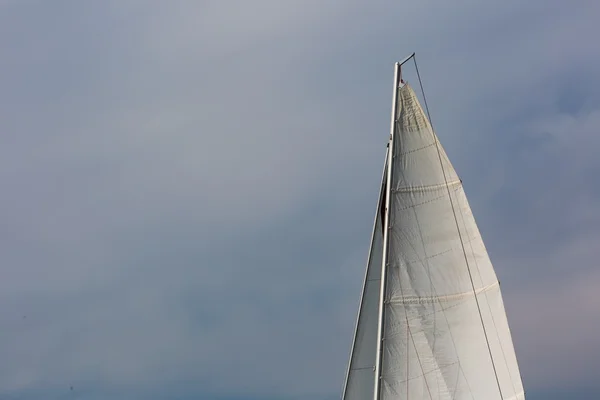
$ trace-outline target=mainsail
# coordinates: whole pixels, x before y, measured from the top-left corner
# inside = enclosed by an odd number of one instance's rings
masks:
[[[342,400],[523,400],[524,392],[498,281],[458,176],[440,143],[412,88],[398,77],[401,63],[396,63],[391,130],[354,340]]]

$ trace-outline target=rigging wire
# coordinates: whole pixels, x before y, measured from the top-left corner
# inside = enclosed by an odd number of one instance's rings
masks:
[[[456,211],[448,183],[448,182],[442,159],[441,152],[430,114],[426,97],[418,67],[416,60],[416,56],[413,54],[413,60],[423,99],[428,119],[432,129],[432,132],[436,148],[450,203],[453,213],[459,238],[464,256],[468,273],[481,322],[492,366],[498,387],[500,399],[504,399],[496,367],[492,353],[490,344],[482,314],[473,279],[470,266],[469,267],[468,257],[462,237]]]

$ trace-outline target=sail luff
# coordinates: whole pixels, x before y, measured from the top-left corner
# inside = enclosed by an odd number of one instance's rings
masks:
[[[381,283],[379,303],[377,343],[377,348],[375,370],[375,388],[373,398],[375,400],[379,400],[380,396],[382,368],[383,348],[384,322],[385,304],[388,261],[389,223],[392,176],[394,160],[394,139],[396,126],[397,112],[397,98],[400,79],[400,64],[396,62],[394,70],[394,78],[391,115],[390,128],[390,134],[388,146],[388,162],[387,179],[385,195],[385,207],[383,229],[383,253],[381,269]]]
[[[364,310],[366,303],[367,290],[369,286],[370,270],[373,261],[377,259],[375,253],[378,249],[376,247],[377,239],[376,235],[383,233],[378,231],[379,227],[381,230],[381,212],[383,200],[385,193],[386,180],[388,164],[388,153],[386,150],[386,154],[382,174],[379,193],[373,225],[369,249],[359,305],[359,310],[357,314],[354,333],[346,375],[343,388],[342,397],[343,400],[351,400],[355,398],[348,395],[349,382],[351,378],[353,367],[356,362],[354,358],[357,351],[357,347],[361,344],[358,337],[360,332],[361,316]],[[374,263],[375,269],[381,266],[377,263]],[[370,280],[379,282],[380,278]]]

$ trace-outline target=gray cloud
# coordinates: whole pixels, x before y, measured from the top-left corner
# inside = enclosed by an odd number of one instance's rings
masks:
[[[597,36],[598,5],[593,2],[503,2],[492,6],[473,1],[392,6],[387,2],[288,1],[186,3],[119,1],[98,4],[6,2],[0,8],[2,74],[0,156],[2,242],[0,394],[28,393],[76,385],[90,399],[101,393],[141,393],[194,381],[193,392],[320,398],[335,394],[342,384],[388,127],[392,62],[416,49],[435,125],[462,178],[502,283],[526,388],[534,395],[549,387],[593,387],[599,349],[589,347],[600,332],[594,317],[599,280],[595,271],[599,188],[595,178],[600,166],[597,156],[599,58],[588,38]],[[569,375],[560,374],[568,360]]]

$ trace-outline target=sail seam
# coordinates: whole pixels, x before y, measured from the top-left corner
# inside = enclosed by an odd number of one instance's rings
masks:
[[[499,282],[497,281],[494,283],[486,286],[476,290],[475,291],[471,290],[467,292],[457,293],[448,295],[440,296],[402,296],[391,298],[387,303],[394,304],[415,304],[435,302],[450,301],[478,295],[498,286],[499,286]]]
[[[420,192],[424,192],[433,191],[446,188],[460,185],[463,182],[460,180],[450,182],[433,185],[421,186],[409,186],[403,187],[396,189],[391,189],[392,193],[403,193]]]
[[[399,156],[403,156],[409,154],[422,150],[426,149],[430,147],[435,146],[435,142],[434,142],[430,144],[416,149],[411,150],[401,153],[399,153]]]
[[[396,209],[399,211],[401,211],[405,210],[419,206],[426,204],[431,203],[438,200],[445,198],[446,195],[444,194],[431,199],[420,203],[414,203],[410,205]]]
[[[456,250],[455,248],[450,248],[431,255],[429,255],[421,259],[416,259],[408,261],[405,261],[405,262],[407,266],[418,263],[423,264],[424,261],[427,261],[432,259],[446,254]],[[477,235],[466,241],[465,243],[470,243],[476,240],[481,239],[481,236]]]
[[[388,337],[396,337],[400,334],[400,330],[403,326],[400,322],[396,324],[390,324],[387,328],[393,333],[388,334]],[[427,314],[423,314],[419,316],[413,317],[408,320],[408,323],[414,322],[416,321],[423,320],[423,318],[428,317],[435,314],[433,313],[429,313]],[[445,311],[446,311],[459,306],[463,304],[462,302],[443,307],[440,311],[445,315]],[[393,307],[395,304],[390,305]],[[460,360],[459,362],[459,368],[460,366]],[[393,330],[390,328],[394,328]]]
[[[436,372],[440,372],[443,370],[458,364],[458,362],[453,362],[455,363],[451,363],[440,366],[437,368],[433,368],[425,372],[423,372],[419,375],[413,376],[403,380],[399,380],[392,383],[388,383],[389,386],[393,388],[401,384],[416,380],[420,378],[426,377],[426,376]],[[397,372],[397,370],[393,370],[395,371],[390,371],[393,372]],[[510,399],[504,399],[507,400],[512,400]]]

